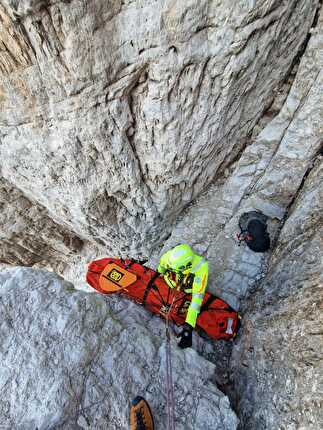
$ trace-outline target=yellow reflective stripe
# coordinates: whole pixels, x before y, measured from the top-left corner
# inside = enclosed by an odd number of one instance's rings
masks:
[[[206,282],[206,278],[207,276],[205,273],[202,280],[201,288],[199,288],[196,292],[196,293],[200,293],[204,290]]]
[[[207,274],[205,273],[202,280],[202,287],[203,289],[207,286],[206,285]]]
[[[192,291],[192,288],[188,289],[184,289],[184,292],[188,294],[192,293],[193,289]]]
[[[196,311],[199,312],[200,310],[201,304],[197,303],[192,301],[190,307]]]
[[[203,300],[204,296],[204,293],[193,293],[193,297],[192,300],[196,299],[201,300]]]
[[[193,267],[191,271],[194,273],[198,271],[202,266],[202,265],[206,263],[206,260],[202,258],[197,264],[197,265]]]
[[[164,280],[170,288],[174,288],[176,287],[176,283],[173,282],[169,277],[165,275],[164,278]]]

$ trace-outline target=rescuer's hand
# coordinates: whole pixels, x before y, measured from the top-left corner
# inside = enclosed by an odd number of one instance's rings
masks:
[[[178,344],[179,347],[183,349],[192,346],[192,335],[193,327],[186,323],[185,323],[182,331],[180,334],[181,338]]]

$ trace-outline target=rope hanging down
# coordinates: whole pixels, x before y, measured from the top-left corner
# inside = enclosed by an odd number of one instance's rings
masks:
[[[171,348],[170,336],[169,317],[174,302],[175,294],[173,289],[172,302],[170,306],[166,315],[165,325],[166,329],[166,381],[167,403],[167,414],[168,418],[167,423],[167,430],[175,430],[174,409],[174,394],[172,374]]]

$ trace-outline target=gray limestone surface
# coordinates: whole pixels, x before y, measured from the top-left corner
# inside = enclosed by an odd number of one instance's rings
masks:
[[[46,429],[91,429],[128,430],[130,402],[136,395],[143,395],[149,402],[153,412],[157,430],[166,429],[165,335],[160,319],[130,301],[77,291],[69,284],[51,273],[27,268],[17,268],[0,271],[0,428],[9,430]],[[180,350],[172,338],[172,355],[176,430],[216,429],[221,430],[233,430],[237,428],[238,421],[230,406],[228,398],[211,382],[215,366],[201,357],[193,350]]]
[[[241,428],[251,430],[283,429],[296,430],[320,430],[323,425],[322,402],[323,348],[323,315],[322,311],[323,295],[323,159],[321,155],[315,163],[290,211],[289,215],[280,234],[277,245],[270,262],[268,274],[255,293],[245,306],[244,322],[240,338],[234,346],[231,361],[231,369],[235,393],[233,397],[241,422]]]
[[[177,216],[237,155],[290,69],[313,22],[318,0],[259,0],[255,1],[207,0],[142,0],[40,1],[4,0],[0,6],[0,175],[27,198],[47,211],[52,219],[83,241],[89,241],[111,253],[147,254],[168,235]],[[15,241],[8,247],[9,237],[1,246],[11,254]],[[48,234],[47,240],[54,249],[58,246],[53,235]]]
[[[179,351],[173,338],[173,355],[177,430],[235,429],[239,424],[227,398],[216,388],[215,381],[224,389],[228,382],[231,403],[239,417],[241,430],[319,430],[323,427],[320,380],[322,368],[323,206],[323,15],[315,15],[319,0],[89,0],[2,0],[0,6],[0,264],[44,267],[57,272],[83,290],[87,262],[109,255],[148,255],[150,266],[156,266],[161,253],[178,243],[187,242],[210,261],[209,289],[243,313],[243,326],[228,366],[232,344],[215,343],[194,338],[194,349]],[[138,394],[145,395],[153,407],[158,429],[166,428],[164,326],[160,320],[129,301],[75,291],[72,285],[47,272],[23,268],[0,271],[0,429],[73,429],[128,429],[129,401]],[[257,209],[266,215],[273,245],[269,253],[259,254],[236,242],[240,214]],[[284,80],[292,68],[295,76],[290,88]]]
[[[323,137],[323,14],[321,13],[305,50],[289,93],[278,115],[273,118],[254,139],[250,139],[247,146],[232,171],[227,173],[227,177],[210,187],[208,191],[188,208],[174,228],[171,235],[160,252],[163,252],[178,243],[189,242],[195,250],[208,258],[210,268],[209,289],[230,303],[235,309],[239,309],[241,301],[245,298],[248,291],[263,275],[270,253],[261,254],[255,253],[245,246],[238,246],[236,235],[239,231],[238,222],[242,213],[257,210],[268,216],[268,228],[272,237],[272,248],[275,248],[275,237],[288,212],[289,207],[295,198],[304,178],[313,165],[322,147]],[[156,264],[160,253],[151,258],[152,264]]]
[[[52,266],[58,269],[57,265],[61,263],[64,258],[80,252],[84,244],[78,237],[69,230],[54,222],[46,210],[28,199],[16,188],[12,186],[4,179],[0,177],[0,193],[1,197],[0,214],[0,239],[1,243],[0,254],[0,263],[9,265],[34,266],[43,261],[50,262]],[[51,241],[48,241],[48,237],[51,237]]]

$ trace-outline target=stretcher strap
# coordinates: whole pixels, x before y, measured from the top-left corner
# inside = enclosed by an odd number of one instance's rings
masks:
[[[209,307],[216,298],[217,297],[215,297],[211,295],[210,295],[208,299],[206,301],[202,306],[200,312],[201,314],[204,311],[208,310]]]
[[[226,307],[222,308],[214,308],[210,309],[210,307],[212,304],[217,298],[216,296],[210,295],[208,299],[206,301],[202,306],[200,312],[201,313],[204,311],[214,310],[225,311],[235,312],[230,306],[226,304]]]
[[[145,307],[149,293],[154,287],[157,288],[154,284],[155,279],[157,279],[159,275],[159,274],[157,271],[151,278],[148,283],[144,293],[143,299],[143,303],[142,303]]]

